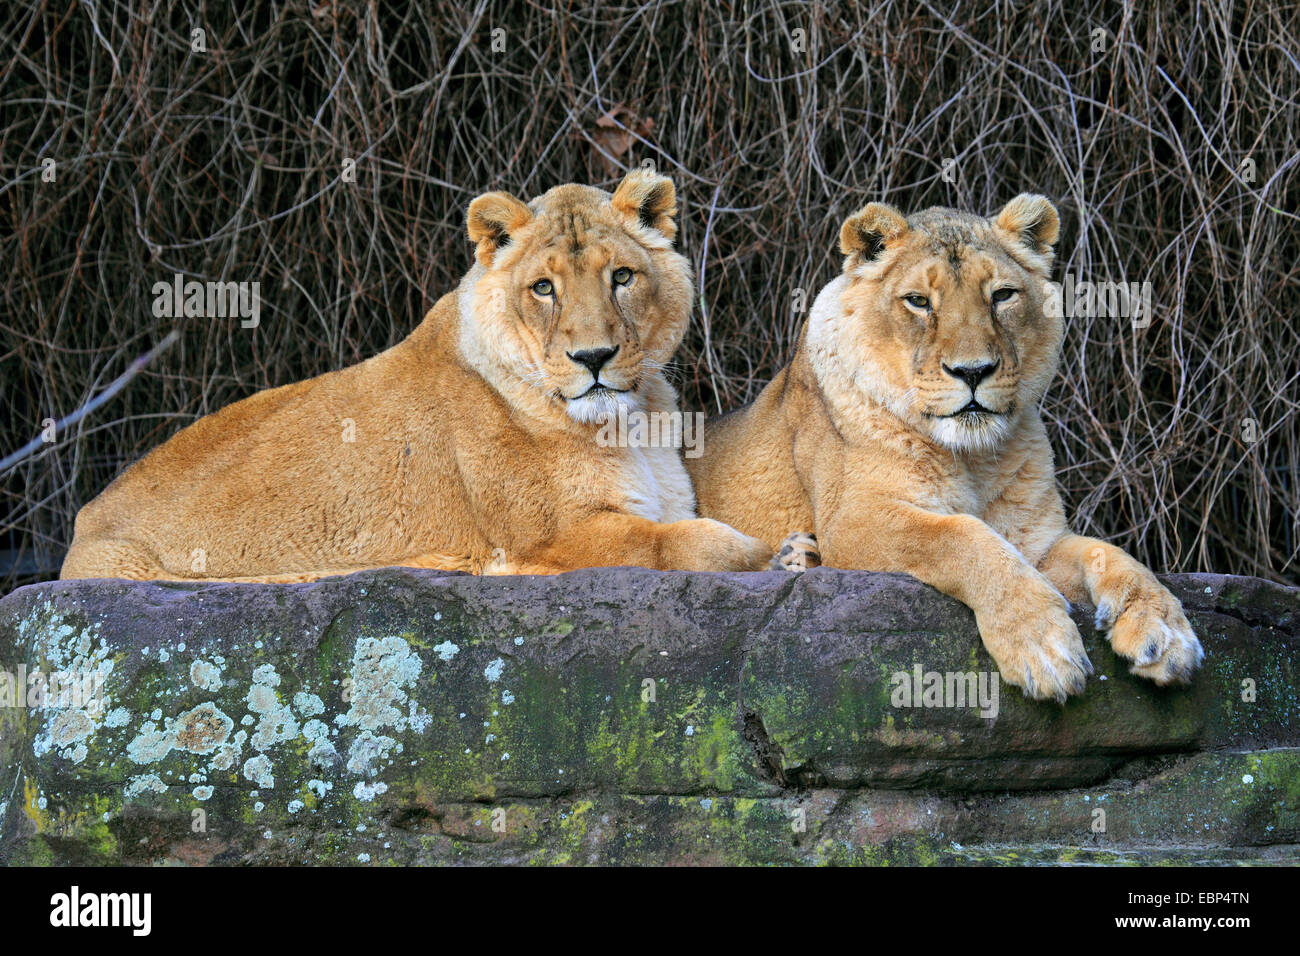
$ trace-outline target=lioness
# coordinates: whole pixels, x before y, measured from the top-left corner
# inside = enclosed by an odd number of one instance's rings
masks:
[[[597,565],[639,565],[657,569],[743,570],[764,568],[774,549],[715,520],[696,518],[693,492],[678,448],[603,447],[596,439],[600,424],[620,409],[676,413],[676,394],[661,372],[683,337],[694,293],[689,263],[674,249],[676,201],[671,181],[640,169],[627,176],[612,194],[582,185],[560,185],[527,204],[501,191],[481,195],[468,206],[467,227],[477,259],[457,290],[442,297],[405,341],[358,365],[252,395],[190,425],[128,469],[79,513],[61,577],[299,581],[376,566],[396,565],[504,573],[550,573]]]
[[[1133,661],[1133,671],[1160,684],[1187,682],[1204,655],[1179,603],[1148,569],[1113,545],[1070,533],[1054,480],[1052,452],[1037,407],[1057,368],[1063,337],[1061,310],[1049,302],[1047,282],[1060,220],[1048,199],[1025,193],[989,219],[936,207],[906,218],[889,205],[870,203],[842,224],[843,273],[819,292],[792,359],[751,404],[706,425],[703,457],[688,462],[702,513],[776,545],[792,528],[814,530],[823,562],[834,567],[907,572],[971,606],[986,647],[1005,678],[1033,698],[1063,700],[1082,691],[1092,669],[1065,601],[1091,601],[1116,653]]]

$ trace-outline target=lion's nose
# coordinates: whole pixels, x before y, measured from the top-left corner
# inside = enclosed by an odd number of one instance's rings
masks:
[[[998,368],[1000,361],[965,363],[954,366],[942,364],[943,370],[949,375],[964,381],[974,393],[980,383]]]
[[[594,379],[599,380],[600,371],[613,357],[619,350],[619,346],[611,347],[588,349],[566,354],[572,361],[589,369]]]

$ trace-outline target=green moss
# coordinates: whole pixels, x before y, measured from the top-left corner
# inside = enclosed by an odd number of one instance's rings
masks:
[[[30,777],[23,777],[23,810],[33,823],[38,834],[50,830],[50,814],[41,805],[41,794],[37,781]]]
[[[151,659],[141,664],[131,682],[128,709],[134,715],[147,715],[160,706],[160,702],[166,699],[163,692],[169,689],[169,679],[166,667],[159,661]]]
[[[1258,785],[1270,788],[1276,795],[1276,806],[1279,812],[1284,812],[1288,818],[1294,820],[1300,810],[1300,749],[1285,749],[1252,753],[1244,756],[1244,763]]]
[[[356,608],[348,607],[338,613],[327,628],[318,645],[315,656],[318,675],[321,679],[338,677],[340,679],[349,672],[353,651],[357,637]]]
[[[9,862],[14,866],[35,867],[47,867],[57,865],[58,861],[44,837],[37,835],[19,843],[12,851]]]

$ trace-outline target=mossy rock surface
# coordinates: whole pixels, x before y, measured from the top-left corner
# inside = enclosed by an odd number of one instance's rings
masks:
[[[0,601],[0,666],[21,706],[0,706],[0,863],[743,863],[980,864],[1295,861],[1300,803],[1300,592],[1255,579],[1192,574],[1168,578],[1207,648],[1206,665],[1189,688],[1163,690],[1130,675],[1090,626],[1091,608],[1075,611],[1098,675],[1066,706],[1031,702],[997,679],[967,608],[906,577],[820,569],[804,574],[693,574],[602,568],[549,578],[486,578],[389,569],[296,586],[182,585],[112,581],[56,582],[21,589]],[[17,675],[75,673],[92,699],[27,700]],[[948,706],[901,706],[900,686],[926,686],[931,674],[971,676],[949,684]],[[954,701],[950,691],[962,686],[998,696]]]

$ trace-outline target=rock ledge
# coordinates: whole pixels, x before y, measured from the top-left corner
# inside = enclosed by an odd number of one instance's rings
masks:
[[[996,678],[967,608],[904,576],[817,569],[804,575],[664,573],[620,567],[550,577],[484,578],[391,568],[303,585],[182,585],[105,581],[55,582],[23,588],[0,600],[0,864],[726,863],[1300,862],[1300,592],[1250,577],[1169,576],[1207,650],[1207,663],[1191,688],[1164,691],[1128,674],[1090,625],[1091,608],[1075,611],[1098,676],[1066,706],[1030,702]],[[75,673],[93,699],[24,700],[22,681],[34,673]]]

